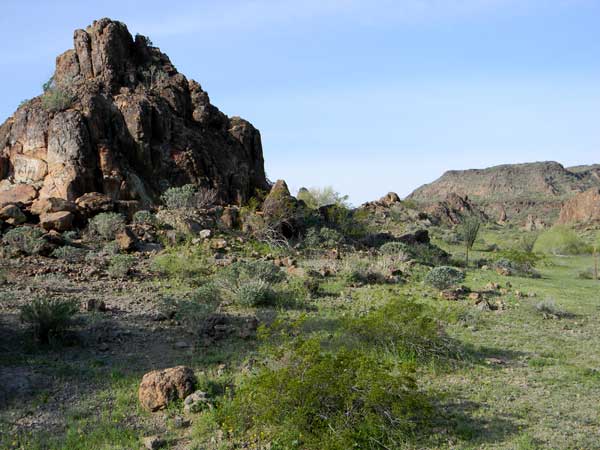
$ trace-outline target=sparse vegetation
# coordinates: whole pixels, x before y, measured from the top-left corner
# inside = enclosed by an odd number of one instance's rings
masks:
[[[71,322],[72,317],[78,312],[78,305],[71,300],[42,297],[36,297],[28,304],[24,305],[21,309],[21,321],[31,326],[34,339],[43,344],[47,344],[56,339],[60,338],[61,334],[67,329]]]
[[[101,213],[93,217],[89,222],[88,228],[91,234],[99,237],[106,241],[114,240],[117,234],[125,229],[125,220],[123,216],[117,213],[108,212],[104,213]]]
[[[214,205],[217,199],[217,190],[206,188],[198,188],[195,186],[190,184],[179,187],[168,188],[162,195],[161,199],[164,205],[169,209],[194,208],[204,209]]]
[[[335,205],[346,208],[350,206],[348,201],[349,197],[347,195],[343,195],[336,191],[330,185],[322,188],[313,187],[308,189],[304,188],[299,191],[297,195],[298,200],[302,200],[308,207],[315,210],[323,206]]]
[[[438,266],[440,267],[435,267],[429,271],[425,278],[426,283],[440,290],[444,290],[457,285],[464,281],[465,277],[464,273],[460,270],[456,268],[447,266]]]
[[[554,227],[540,234],[535,244],[535,250],[544,253],[556,255],[573,255],[588,254],[592,253],[590,246],[585,243],[573,230],[564,226],[554,226]]]
[[[135,258],[131,255],[123,254],[117,254],[111,257],[107,271],[110,277],[115,278],[125,278],[130,272],[135,262]]]
[[[481,223],[479,219],[473,216],[464,219],[462,223],[459,225],[458,232],[461,239],[464,243],[466,252],[465,261],[465,267],[468,268],[469,264],[469,252],[472,248],[477,239]]]

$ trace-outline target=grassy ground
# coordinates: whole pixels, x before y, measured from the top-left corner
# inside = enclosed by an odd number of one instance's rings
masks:
[[[401,285],[352,288],[335,278],[321,286],[322,295],[304,309],[263,309],[258,311],[259,318],[293,318],[305,313],[323,328],[341,316],[370,310],[393,298],[409,296],[434,306],[442,312],[448,334],[463,356],[453,364],[431,364],[419,370],[419,383],[434,399],[437,406],[433,430],[417,436],[406,448],[488,449],[600,449],[600,351],[600,292],[596,281],[579,279],[577,275],[591,266],[591,257],[552,257],[539,267],[542,277],[538,279],[499,276],[496,272],[470,269],[465,284],[474,291],[484,291],[488,283],[497,283],[506,290],[491,297],[490,301],[501,301],[505,307],[496,311],[480,311],[472,300],[442,301],[433,290],[416,281]],[[57,384],[81,390],[82,379],[95,389],[81,392],[78,403],[64,403],[56,413],[67,420],[61,431],[47,435],[10,432],[11,422],[53,400],[55,388],[38,389],[34,397],[1,413],[0,444],[1,448],[127,449],[140,447],[140,438],[158,430],[169,440],[171,448],[194,448],[203,425],[194,424],[191,429],[176,429],[172,419],[180,413],[180,404],[154,415],[140,411],[137,400],[137,386],[145,369],[134,354],[115,363],[106,363],[107,356],[62,351],[42,352],[33,350],[18,358],[1,355],[0,363],[6,368],[28,365],[37,367]],[[254,342],[238,340],[222,341],[210,347],[192,348],[172,354],[169,361],[190,366],[214,377],[233,378],[240,375],[253,351]],[[487,243],[496,242],[504,245],[514,234],[505,230],[485,231],[481,235]],[[555,314],[544,314],[536,307],[541,301],[553,308]],[[488,253],[475,250],[473,258],[489,257]],[[186,287],[169,288],[175,294]],[[453,252],[460,253],[460,247],[452,247]]]

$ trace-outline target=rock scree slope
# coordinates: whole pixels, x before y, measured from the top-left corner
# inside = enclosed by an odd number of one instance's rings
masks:
[[[179,73],[167,57],[144,36],[132,37],[125,24],[105,18],[74,32],[74,47],[57,57],[55,74],[44,87],[45,93],[24,103],[0,128],[0,205],[15,203],[27,207],[36,199],[57,198],[71,201],[88,192],[100,192],[108,195],[115,201],[139,202],[142,207],[154,203],[162,191],[170,187],[190,184],[215,189],[222,203],[242,203],[258,190],[269,189],[264,167],[260,132],[240,117],[228,117],[211,104],[208,95],[199,84]]]

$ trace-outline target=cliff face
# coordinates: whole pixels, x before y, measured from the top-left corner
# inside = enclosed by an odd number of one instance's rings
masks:
[[[490,217],[506,216],[508,220],[522,220],[528,215],[534,214],[544,218],[551,223],[557,216],[563,201],[591,187],[600,185],[596,169],[592,167],[573,171],[564,168],[561,164],[554,162],[539,162],[523,164],[505,165],[488,168],[446,172],[435,182],[423,186],[414,191],[408,198],[427,204],[442,200],[451,192],[463,197],[467,196],[484,210]]]
[[[260,133],[249,122],[237,117],[229,118],[212,105],[207,94],[198,83],[177,72],[167,56],[142,36],[132,37],[123,23],[101,18],[85,30],[74,31],[74,48],[57,57],[55,73],[44,94],[23,104],[0,128],[0,204],[16,203],[27,205],[37,198],[58,198],[73,200],[87,192],[102,192],[117,200],[137,201],[141,204],[152,204],[166,188],[190,183],[216,189],[223,203],[240,203],[252,196],[257,189],[267,189]]]
[[[600,221],[600,188],[595,187],[579,194],[566,201],[561,209],[558,221],[558,223],[565,224],[573,224],[578,223],[587,224]]]

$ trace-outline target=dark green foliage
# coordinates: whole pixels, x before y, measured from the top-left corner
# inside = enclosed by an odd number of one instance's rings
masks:
[[[493,265],[496,269],[500,269],[508,275],[514,275],[533,278],[539,278],[540,274],[534,268],[539,260],[535,253],[528,254],[513,250],[514,251],[503,252],[500,258],[493,263]]]
[[[109,265],[107,272],[111,278],[125,278],[129,273],[133,267],[136,261],[135,257],[131,255],[122,254],[118,254],[113,256],[110,260]]]
[[[109,212],[101,213],[92,218],[89,222],[88,228],[91,234],[108,241],[113,240],[119,232],[123,231],[125,227],[125,219],[121,214]]]
[[[243,440],[257,436],[256,444],[271,442],[271,449],[303,449],[344,450],[352,448],[371,449],[394,448],[408,437],[418,422],[429,411],[427,402],[416,386],[414,368],[411,364],[382,359],[363,349],[342,348],[332,351],[324,347],[317,337],[306,339],[298,339],[279,349],[277,363],[264,365],[255,375],[244,380],[235,393],[234,397],[225,403],[219,413],[219,421]]]
[[[310,249],[329,249],[338,247],[344,240],[342,235],[337,231],[333,229],[325,227],[320,228],[312,227],[307,232],[304,239],[304,246]]]
[[[21,321],[30,325],[32,329],[34,338],[41,343],[47,344],[53,339],[60,337],[61,333],[65,331],[69,325],[73,316],[78,312],[78,304],[71,300],[59,299],[50,299],[43,297],[38,297],[33,299],[30,303],[21,308]]]
[[[27,255],[35,255],[45,253],[48,249],[48,243],[42,238],[43,233],[39,228],[23,226],[21,227],[11,229],[4,234],[3,238],[3,242],[17,251]]]
[[[460,270],[456,268],[447,266],[434,267],[426,276],[425,281],[426,283],[438,289],[443,290],[455,286],[464,281],[465,277],[464,273]]]

